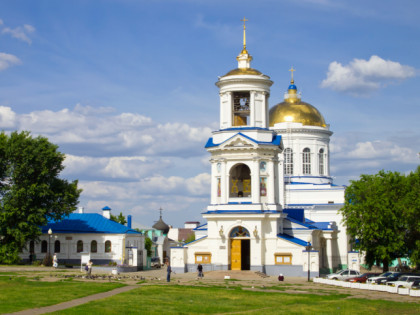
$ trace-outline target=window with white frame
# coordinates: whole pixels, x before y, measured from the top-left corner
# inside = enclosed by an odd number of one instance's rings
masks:
[[[319,163],[319,175],[324,175],[324,150],[322,147],[319,151],[318,157]]]
[[[286,148],[284,152],[284,171],[285,175],[293,175],[293,150],[290,148]]]
[[[303,151],[302,160],[302,165],[303,173],[304,175],[308,175],[311,174],[311,155],[310,150],[309,148],[305,148]]]

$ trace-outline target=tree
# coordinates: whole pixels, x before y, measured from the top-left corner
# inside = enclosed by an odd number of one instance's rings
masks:
[[[405,219],[406,224],[405,228],[406,234],[405,238],[406,242],[406,250],[411,261],[411,263],[416,265],[418,270],[420,263],[420,166],[418,166],[415,172],[411,172],[407,177],[406,186],[406,191],[404,201],[404,210],[403,215]]]
[[[117,216],[115,216],[111,214],[110,219],[114,221],[123,225],[125,225],[127,223],[126,218],[122,213],[121,211],[120,214]]]
[[[151,239],[146,235],[145,238],[145,248],[147,251],[147,256],[150,257],[152,256],[152,245],[153,243]]]
[[[388,270],[388,265],[391,260],[395,258],[407,255],[407,248],[406,237],[408,225],[407,220],[404,216],[408,189],[406,177],[396,172],[387,172],[381,171],[375,175],[361,175],[360,179],[356,181],[351,181],[351,185],[346,188],[345,195],[345,204],[341,211],[349,234],[355,241],[355,248],[365,252],[366,263],[371,267],[375,261],[383,262],[384,270]]]
[[[60,173],[64,169],[63,162],[66,156],[59,152],[57,146],[49,142],[47,138],[43,137],[32,138],[29,132],[14,132],[8,135],[3,131],[0,135],[0,263],[14,263],[20,260],[18,255],[30,240],[37,240],[41,232],[40,226],[46,225],[48,221],[61,219],[75,210],[81,190],[77,188],[77,181],[70,182],[59,177]]]

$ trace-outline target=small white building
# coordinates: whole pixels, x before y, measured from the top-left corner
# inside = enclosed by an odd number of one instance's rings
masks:
[[[273,83],[268,76],[250,66],[252,59],[246,48],[244,27],[244,46],[238,57],[238,68],[230,71],[216,82],[220,96],[220,129],[213,132],[205,147],[211,155],[211,182],[210,203],[202,216],[208,223],[195,228],[196,240],[181,247],[171,248],[171,267],[178,272],[195,271],[198,263],[202,263],[205,270],[252,270],[264,272],[270,275],[307,276],[309,268],[311,276],[318,276],[322,267],[327,271],[348,265],[349,257],[354,258],[354,254],[348,255],[349,247],[345,227],[341,226],[341,216],[338,212],[344,201],[344,187],[333,185],[329,172],[329,138],[332,134],[320,113],[312,105],[302,102],[292,79],[284,102],[277,105],[269,112],[270,87]]]
[[[140,270],[144,266],[147,255],[144,244],[144,236],[138,231],[131,229],[131,216],[128,216],[128,222],[126,226],[110,220],[110,208],[106,206],[103,210],[103,215],[96,213],[84,213],[83,208],[79,208],[79,213],[72,213],[58,222],[52,222],[42,227],[42,234],[37,242],[31,241],[21,255],[21,258],[26,261],[37,260],[42,260],[48,253],[57,255],[59,264],[80,264],[82,255],[89,255],[92,262],[96,265],[106,265],[111,262],[121,265],[133,266]]]

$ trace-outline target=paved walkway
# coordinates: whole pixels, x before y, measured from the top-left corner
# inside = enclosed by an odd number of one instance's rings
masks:
[[[44,307],[25,310],[13,313],[11,314],[18,315],[27,315],[42,314],[49,313],[62,310],[73,307],[90,302],[91,301],[97,300],[105,298],[124,292],[140,287],[137,285],[130,285],[123,287],[119,288],[106,292],[104,292],[84,297],[65,302],[58,304]]]

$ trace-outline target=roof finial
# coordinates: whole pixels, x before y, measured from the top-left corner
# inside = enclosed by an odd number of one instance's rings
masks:
[[[293,72],[296,71],[293,67],[292,65],[291,69],[287,70],[291,72],[291,84],[294,84]]]
[[[248,21],[245,17],[240,21],[243,21],[243,49],[242,53],[247,53],[246,48],[246,27],[245,22]]]
[[[161,206],[159,210],[160,212],[160,218],[162,218],[162,212],[163,210]]]

